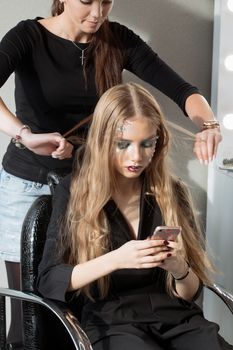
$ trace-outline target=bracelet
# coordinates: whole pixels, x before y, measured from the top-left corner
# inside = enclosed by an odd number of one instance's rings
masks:
[[[211,129],[220,128],[220,123],[216,120],[210,120],[203,123],[202,131],[205,130]]]
[[[175,281],[177,281],[184,280],[189,274],[191,269],[190,265],[186,260],[187,266],[188,264],[188,269],[183,276],[179,277],[181,278],[176,278],[172,275]]]
[[[12,137],[12,142],[14,143],[17,148],[23,149],[27,148],[22,144],[21,140],[22,140],[21,134],[24,129],[26,129],[30,131],[31,131],[31,128],[27,125],[22,125],[22,127],[20,129],[18,134],[16,134],[16,135],[13,139]]]

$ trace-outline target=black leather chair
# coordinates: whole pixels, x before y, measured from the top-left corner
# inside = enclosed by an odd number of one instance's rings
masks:
[[[41,259],[46,237],[46,232],[52,209],[52,195],[45,195],[38,198],[34,203],[27,214],[23,225],[21,246],[22,256],[22,288],[23,292],[16,291],[5,288],[0,288],[0,350],[6,350],[6,329],[5,298],[8,297],[23,300],[24,332],[25,344],[24,348],[27,350],[54,350],[68,350],[72,349],[81,350],[92,350],[91,345],[86,335],[81,328],[79,322],[68,308],[67,305],[42,298],[37,294],[36,285],[37,271],[38,265]],[[233,314],[233,295],[228,292],[218,285],[214,284],[208,288],[214,292],[228,307]],[[52,174],[49,179],[49,183],[53,193],[54,185],[60,181],[56,175]]]

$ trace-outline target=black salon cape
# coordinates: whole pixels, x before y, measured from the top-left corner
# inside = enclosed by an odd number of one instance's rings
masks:
[[[201,321],[208,322],[204,320],[201,309],[193,302],[188,302],[179,298],[169,296],[165,289],[165,270],[158,268],[151,269],[122,269],[111,274],[109,295],[103,300],[99,300],[97,288],[93,284],[93,291],[96,302],[91,301],[85,297],[79,297],[83,304],[81,322],[84,329],[93,343],[106,336],[118,333],[119,328],[127,329],[127,325],[153,326],[154,332],[165,338],[175,336],[176,332],[182,333],[188,331],[187,327],[191,318],[200,318]],[[39,268],[38,290],[43,296],[62,301],[72,300],[71,293],[66,292],[69,284],[73,267],[56,261],[56,243],[59,219],[64,215],[69,195],[70,176],[68,176],[59,186],[56,192],[55,197],[53,213],[48,231],[48,235],[43,258]],[[138,239],[144,239],[153,232],[156,226],[162,224],[161,212],[154,198],[143,190],[141,197],[140,219]],[[115,249],[132,239],[129,227],[124,217],[115,204],[111,199],[104,209],[108,219],[111,233],[112,249]],[[73,297],[72,304],[78,303]]]

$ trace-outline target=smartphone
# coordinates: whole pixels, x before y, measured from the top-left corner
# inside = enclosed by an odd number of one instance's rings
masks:
[[[152,235],[153,238],[155,239],[171,241],[175,241],[178,235],[181,231],[181,227],[179,226],[157,226],[153,234]]]

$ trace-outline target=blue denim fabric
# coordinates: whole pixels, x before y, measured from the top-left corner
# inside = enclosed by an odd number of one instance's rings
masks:
[[[35,199],[41,195],[50,193],[49,186],[47,185],[26,180],[16,177],[8,173],[3,168],[0,171],[0,258],[6,261],[19,262],[20,260],[20,246],[21,228],[26,214],[31,205],[35,200]]]

